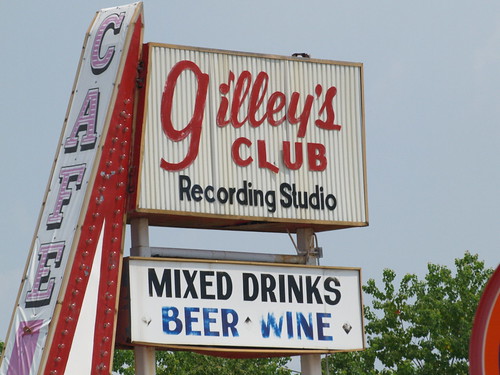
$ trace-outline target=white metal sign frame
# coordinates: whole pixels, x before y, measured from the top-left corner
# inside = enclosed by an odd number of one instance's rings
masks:
[[[157,259],[132,257],[128,261],[129,278],[131,343],[137,345],[173,347],[183,346],[212,348],[221,347],[252,351],[270,349],[276,352],[316,350],[320,352],[362,350],[364,346],[360,268],[340,268],[282,264],[209,261],[178,259]]]
[[[286,231],[307,225],[316,231],[368,225],[365,149],[363,87],[363,64],[292,58],[148,43],[144,52],[145,75],[139,114],[138,133],[142,146],[134,160],[137,183],[131,216],[145,216],[154,225],[268,231]]]

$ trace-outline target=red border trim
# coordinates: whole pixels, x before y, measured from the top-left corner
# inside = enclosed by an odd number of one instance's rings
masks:
[[[500,372],[500,267],[499,265],[486,286],[478,306],[474,320],[470,343],[469,357],[470,363],[470,375],[498,375]]]

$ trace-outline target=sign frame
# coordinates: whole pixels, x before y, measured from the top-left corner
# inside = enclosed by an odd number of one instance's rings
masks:
[[[274,263],[230,261],[226,260],[222,261],[203,259],[126,257],[124,261],[124,267],[120,302],[119,323],[117,331],[117,343],[121,346],[137,345],[144,346],[152,346],[165,350],[189,350],[207,354],[237,358],[280,356],[342,352],[363,350],[366,346],[365,341],[363,307],[363,298],[361,286],[361,269],[352,267],[335,267]],[[303,342],[295,343],[289,346],[278,346],[272,343],[268,345],[253,346],[248,344],[242,345],[234,344],[214,344],[210,342],[200,342],[200,336],[194,336],[191,343],[179,342],[178,336],[172,336],[172,342],[163,342],[138,339],[134,339],[134,325],[140,325],[144,318],[139,322],[138,318],[132,315],[137,314],[137,306],[146,306],[145,299],[156,300],[155,304],[160,303],[159,296],[138,296],[135,287],[131,282],[135,282],[137,269],[149,266],[159,268],[178,265],[183,271],[198,267],[216,272],[226,273],[231,280],[240,272],[245,274],[255,272],[255,276],[265,268],[267,277],[272,274],[287,272],[290,277],[306,278],[308,274],[324,275],[337,272],[340,281],[344,282],[349,277],[357,273],[359,284],[355,286],[359,305],[359,320],[360,327],[356,327],[354,321],[358,321],[356,317],[349,321],[353,323],[352,332],[358,341],[358,347],[337,347],[309,347]],[[259,310],[254,307],[260,303],[279,309],[290,308],[295,304],[276,301],[277,302],[245,302],[252,305],[252,309]],[[295,308],[300,310],[297,306],[312,310],[317,307],[318,311],[323,308],[327,311],[338,313],[340,308],[346,309],[346,306],[340,307],[328,305],[321,307],[304,304],[296,303]],[[235,299],[242,296],[236,291],[227,302],[210,299],[207,304],[213,303],[221,308],[226,303],[236,309]],[[148,318],[149,322],[146,329],[151,330],[158,324],[158,319]],[[173,298],[170,302],[174,307],[180,299]],[[208,301],[194,300],[188,302],[203,304]],[[340,331],[340,325],[334,329],[336,334]],[[349,332],[342,332],[347,339]],[[344,293],[346,290],[348,284],[344,284]],[[358,309],[350,304],[348,308]],[[135,267],[132,277],[130,270]],[[334,328],[326,328],[331,333]],[[248,340],[248,337],[242,338],[238,340]],[[245,308],[245,314],[251,314]],[[244,325],[238,323],[238,328]],[[294,319],[291,315],[287,318]],[[149,307],[145,311],[151,311]],[[165,296],[166,301],[170,299]],[[147,294],[143,290],[142,294]]]
[[[133,171],[131,180],[132,184],[131,189],[132,190],[128,216],[129,219],[139,217],[147,217],[151,225],[194,228],[238,230],[243,230],[269,232],[295,232],[298,228],[309,227],[315,230],[315,232],[354,227],[362,227],[368,225],[368,204],[366,158],[365,117],[364,100],[364,90],[363,63],[358,63],[344,62],[315,59],[307,59],[292,57],[251,53],[213,49],[191,47],[168,44],[153,43],[149,43],[144,45],[143,57],[144,67],[143,76],[141,77],[142,85],[139,91],[140,98],[137,113],[137,118],[135,140],[136,144],[141,144],[140,150],[135,150],[133,157]],[[346,181],[341,180],[344,185],[352,184],[354,180],[359,181],[360,198],[358,202],[354,199],[343,205],[343,209],[347,209],[346,206],[357,204],[359,205],[363,219],[349,220],[345,218],[338,219],[310,218],[299,217],[303,213],[297,213],[301,209],[297,209],[286,217],[277,217],[264,214],[242,213],[249,207],[244,207],[241,211],[236,213],[218,213],[203,211],[204,208],[187,210],[174,208],[162,208],[142,207],[140,203],[140,197],[146,190],[161,189],[156,186],[146,186],[141,181],[141,177],[143,173],[153,176],[156,182],[160,179],[163,172],[160,167],[160,158],[154,159],[158,166],[152,166],[144,161],[148,153],[157,152],[149,150],[146,138],[146,133],[148,130],[148,126],[161,127],[162,125],[158,123],[147,125],[147,120],[150,110],[148,109],[152,101],[158,100],[157,96],[162,94],[156,92],[153,98],[147,93],[151,85],[162,86],[163,83],[154,82],[156,78],[154,69],[151,67],[157,63],[152,51],[159,48],[170,49],[177,53],[196,54],[220,56],[230,58],[252,59],[258,61],[262,60],[278,64],[282,63],[287,64],[298,64],[299,67],[306,66],[331,66],[337,68],[354,68],[359,70],[359,87],[355,87],[356,93],[356,97],[354,106],[359,106],[359,113],[356,112],[359,117],[359,129],[355,130],[359,133],[359,139],[354,140],[359,149],[357,152],[360,154],[355,157],[360,159],[357,165],[359,176],[351,177]],[[214,116],[208,118],[205,116],[203,133],[208,127],[216,128]],[[315,185],[311,183],[309,187],[309,192],[316,191],[313,189],[323,189],[323,185]],[[270,172],[265,175],[266,180],[277,178],[275,173],[267,171],[262,173]],[[240,187],[244,178],[237,179],[231,176],[233,184],[240,184],[235,186]],[[223,162],[230,166],[234,166],[230,155],[224,154],[227,159]],[[240,174],[245,177],[245,171],[240,172],[245,169],[238,165],[234,175]],[[277,194],[282,185],[275,186],[271,183],[266,189],[275,189]],[[284,151],[272,147],[270,152],[278,154]],[[248,183],[253,183],[255,187],[260,182],[248,179]],[[213,182],[214,190],[218,187],[224,187],[223,183],[216,186],[216,182]],[[169,192],[164,192],[163,195],[170,194],[179,194],[169,189]],[[291,180],[287,180],[290,186],[295,183],[294,176]],[[307,138],[293,138],[296,140],[305,142]],[[240,146],[241,152],[245,152],[245,145]],[[350,188],[345,187],[346,191],[342,191],[343,194],[347,192]],[[208,188],[212,188],[211,184],[206,182]],[[258,69],[251,72],[255,76]],[[237,72],[233,82],[238,79]],[[314,124],[314,118],[308,122]],[[247,123],[243,127],[251,127]],[[168,71],[169,67],[162,67]],[[330,213],[320,214],[326,216]],[[308,193],[310,197],[314,193]],[[187,167],[188,171],[192,165]],[[343,130],[347,129],[347,124]],[[255,149],[257,145],[252,145]],[[254,155],[256,160],[258,155]],[[193,180],[193,185],[197,182]],[[255,159],[254,164],[258,163]],[[177,123],[172,126],[178,126]],[[152,206],[157,205],[154,202]],[[313,127],[310,123],[308,126]],[[341,129],[338,134],[342,133]],[[261,128],[265,128],[263,124]],[[340,167],[344,168],[344,164]],[[157,139],[161,137],[154,137]],[[298,171],[291,171],[294,173]],[[345,214],[338,214],[341,216]],[[301,179],[305,178],[300,176]]]

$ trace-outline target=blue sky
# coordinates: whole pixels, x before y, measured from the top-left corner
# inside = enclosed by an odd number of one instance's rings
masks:
[[[324,251],[323,265],[363,267],[363,279],[380,279],[383,268],[393,268],[397,274],[415,273],[423,277],[428,262],[452,266],[454,258],[461,257],[466,250],[479,254],[489,267],[495,267],[499,263],[500,162],[500,3],[496,1],[355,1],[343,2],[338,0],[298,2],[280,0],[167,2],[158,0],[145,0],[145,41],[280,55],[305,52],[316,58],[364,63],[368,186],[370,227],[318,233],[318,240]],[[1,2],[0,118],[2,133],[0,150],[2,177],[0,191],[4,204],[0,225],[2,261],[0,265],[0,340],[5,337],[38,216],[67,107],[85,33],[97,9],[123,4],[115,1],[52,2]],[[236,250],[293,254],[294,249],[287,235],[162,229],[151,229],[151,246]]]

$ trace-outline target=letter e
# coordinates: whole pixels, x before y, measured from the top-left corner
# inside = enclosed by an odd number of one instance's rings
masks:
[[[51,260],[54,260],[55,268],[59,267],[65,245],[65,242],[58,242],[54,243],[41,244],[38,255],[38,265],[31,290],[27,292],[25,302],[25,308],[40,307],[49,304],[55,284],[55,277],[50,277],[50,267],[47,263]]]

